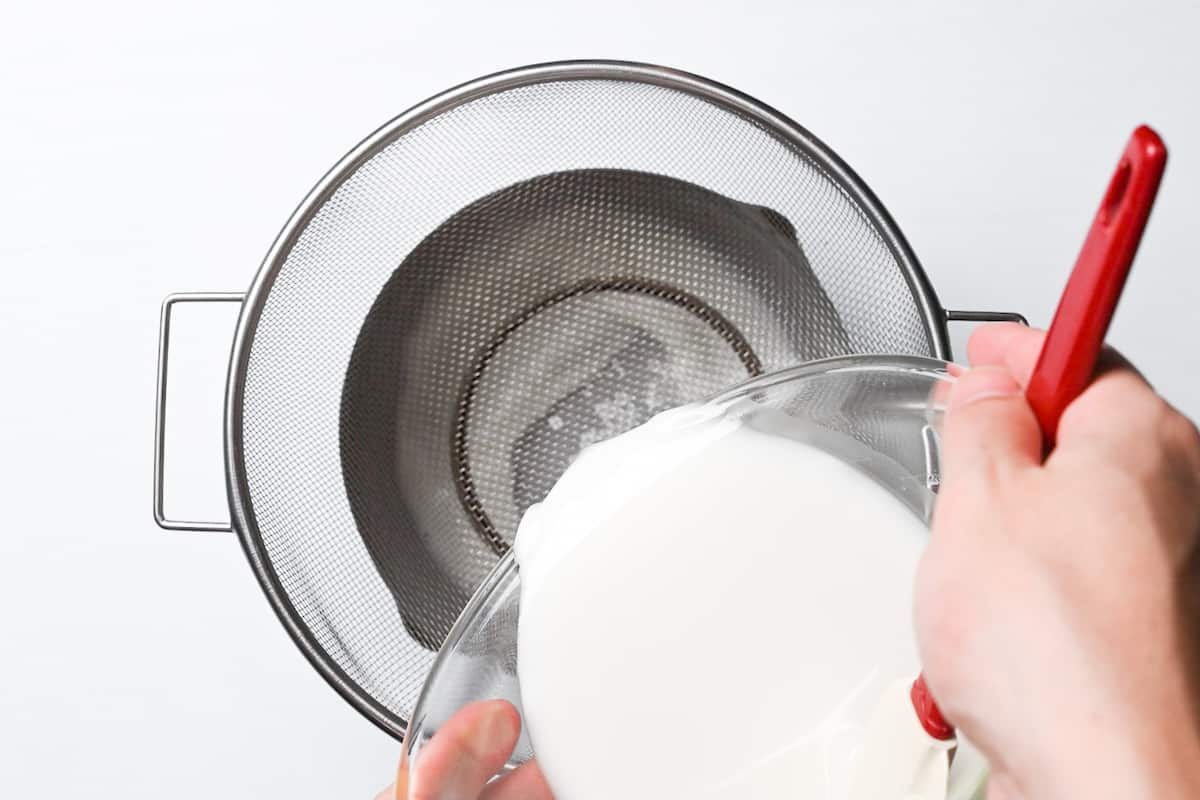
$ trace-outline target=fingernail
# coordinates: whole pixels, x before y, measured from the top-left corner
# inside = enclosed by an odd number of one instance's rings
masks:
[[[956,379],[949,398],[949,409],[962,408],[987,399],[1009,397],[1019,394],[1021,390],[1020,386],[1007,370],[994,366],[981,366],[968,370]]]

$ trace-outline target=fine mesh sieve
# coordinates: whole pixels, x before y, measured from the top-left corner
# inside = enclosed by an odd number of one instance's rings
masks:
[[[542,498],[581,447],[622,432],[655,413],[760,374],[765,368],[846,352],[850,341],[828,296],[812,272],[790,226],[768,209],[735,202],[689,182],[642,172],[589,169],[552,173],[497,191],[460,210],[421,241],[384,285],[358,334],[346,376],[341,409],[341,461],[349,505],[375,566],[395,598],[409,634],[432,649],[441,644],[456,616],[429,606],[433,595],[457,612],[507,546],[526,507]],[[445,493],[451,478],[458,502],[425,503]]]
[[[813,359],[849,353],[889,353],[949,357],[944,313],[898,229],[861,181],[819,141],[775,111],[720,85],[667,69],[613,62],[570,62],[519,69],[462,86],[410,110],[367,138],[318,184],[277,238],[243,303],[227,385],[226,450],[232,517],[255,572],[284,624],[323,676],[368,717],[395,735],[402,735],[437,649],[468,599],[506,551],[523,510],[543,496],[580,447],[631,428],[661,409],[702,398],[746,379]],[[162,515],[161,432],[156,467],[156,515],[163,526],[206,530],[214,524],[170,521]],[[163,413],[167,308],[165,304],[159,411]]]

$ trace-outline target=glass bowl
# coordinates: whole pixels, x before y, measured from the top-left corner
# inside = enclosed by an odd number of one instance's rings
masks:
[[[953,380],[951,365],[932,359],[902,356],[850,356],[817,361],[754,379],[707,401],[702,407],[706,418],[734,419],[757,430],[814,445],[872,477],[928,525],[940,479],[938,432],[947,392]],[[520,569],[510,552],[478,589],[445,641],[427,679],[406,738],[405,756],[413,770],[419,770],[422,749],[452,714],[472,702],[494,699],[508,700],[522,713],[521,689],[517,675],[518,655],[517,634],[520,611]],[[949,800],[969,800],[983,796],[987,765],[969,743],[961,742],[951,768]],[[520,739],[504,771],[513,769],[537,756],[524,725]],[[711,730],[697,731],[697,737],[734,737],[738,733],[725,729],[716,710]],[[787,627],[786,609],[778,609],[780,629]],[[754,681],[753,661],[748,658],[746,681]],[[639,724],[631,713],[628,725]]]

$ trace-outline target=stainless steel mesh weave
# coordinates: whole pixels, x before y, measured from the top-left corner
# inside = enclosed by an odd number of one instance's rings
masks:
[[[832,164],[772,129],[769,112],[752,116],[664,71],[600,77],[537,75],[464,92],[397,125],[345,166],[285,233],[256,284],[235,353],[230,437],[235,503],[244,540],[278,608],[319,667],[364,711],[394,734],[402,732],[436,648],[471,593],[499,559],[524,508],[543,494],[582,445],[627,429],[663,408],[705,396],[757,373],[848,351],[938,355],[930,305],[893,246],[899,236],[861,204]]]

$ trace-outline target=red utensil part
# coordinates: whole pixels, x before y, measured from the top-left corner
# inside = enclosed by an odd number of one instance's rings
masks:
[[[1049,448],[1054,444],[1059,420],[1068,405],[1082,392],[1091,379],[1103,347],[1103,341],[1125,283],[1157,193],[1168,155],[1161,138],[1147,126],[1136,128],[1116,170],[1062,296],[1025,394],[1037,417]]]
[[[1103,348],[1103,342],[1145,228],[1165,168],[1167,153],[1163,140],[1150,128],[1143,125],[1134,131],[1114,173],[1061,298],[1026,390],[1026,398],[1036,414],[1049,452],[1055,442],[1059,420],[1069,404],[1080,395],[1090,381]],[[945,721],[921,674],[912,686],[911,699],[924,730],[936,739],[946,740],[954,736],[954,729]]]

